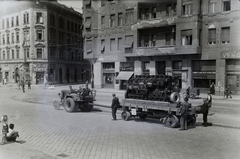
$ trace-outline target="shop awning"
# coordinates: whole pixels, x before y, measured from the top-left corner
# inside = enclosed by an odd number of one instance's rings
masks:
[[[129,79],[133,74],[134,72],[121,71],[120,73],[119,71],[119,74],[116,78],[116,80],[129,80]]]

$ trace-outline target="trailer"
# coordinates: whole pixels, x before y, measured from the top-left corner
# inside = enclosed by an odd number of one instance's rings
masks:
[[[121,115],[122,119],[126,121],[133,117],[139,117],[140,119],[144,119],[148,117],[149,116],[154,116],[159,118],[167,127],[171,127],[174,128],[179,126],[180,116],[180,114],[181,102],[174,103],[158,101],[141,100],[137,99],[123,99],[122,102],[122,109],[123,111]],[[196,119],[197,115],[193,106],[189,108],[188,117],[188,125],[193,125],[196,123]]]

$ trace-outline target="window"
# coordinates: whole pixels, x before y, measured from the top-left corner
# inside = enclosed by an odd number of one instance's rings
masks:
[[[105,51],[105,40],[103,38],[101,41],[101,53],[103,54]]]
[[[118,41],[117,50],[122,50],[122,38],[118,38]]]
[[[134,38],[134,36],[130,35],[125,37],[125,42],[124,46],[125,50],[125,53],[133,53]]]
[[[105,6],[105,0],[101,0],[101,6]]]
[[[11,27],[14,27],[14,17],[12,17],[11,20]]]
[[[112,14],[110,17],[110,27],[114,27],[115,25],[115,14]]]
[[[121,22],[123,22],[123,18],[122,13],[118,13],[118,26],[120,26],[124,23]]]
[[[85,46],[87,54],[93,53],[92,52],[92,40],[87,40],[86,43],[86,48]]]
[[[7,35],[7,44],[11,43],[10,42],[10,38],[8,33]]]
[[[62,59],[60,60],[64,59],[64,51],[65,50],[61,49],[59,51],[59,59]]]
[[[63,32],[59,32],[59,44],[63,44],[64,42],[64,33]]]
[[[151,46],[156,46],[156,34],[152,34],[151,37]]]
[[[183,4],[182,7],[182,15],[188,15],[192,14],[192,3],[187,3],[189,4]]]
[[[181,33],[182,41],[182,45],[192,45],[192,30],[182,30]]]
[[[19,59],[19,49],[17,49],[16,52],[16,58]]]
[[[86,3],[85,7],[87,8],[85,9],[91,9],[91,0],[88,0]]]
[[[68,19],[67,24],[67,30],[70,31],[70,21]]]
[[[171,16],[171,4],[170,4],[166,6],[166,15],[167,17]]]
[[[38,24],[42,24],[43,22],[43,17],[42,13],[36,13],[36,23]]]
[[[14,42],[14,33],[12,33],[12,38],[11,36],[12,42],[13,44]]]
[[[209,29],[208,32],[208,36],[209,36],[208,38],[209,42],[208,40],[209,44],[216,44],[216,28],[212,28],[214,29]]]
[[[14,56],[14,50],[12,50],[12,59],[16,58]]]
[[[149,75],[150,67],[150,62],[142,62],[142,67],[144,76],[145,75]]]
[[[152,7],[151,12],[151,18],[156,18],[157,12],[156,11],[156,7]]]
[[[52,12],[50,15],[50,25],[54,26],[55,24],[55,16]]]
[[[171,33],[166,33],[166,38],[165,36],[166,40],[165,43],[166,41],[165,45],[171,45]]]
[[[55,49],[54,48],[50,48],[49,50],[50,52],[49,57],[50,59],[54,59],[55,57]]]
[[[25,12],[23,18],[23,24],[29,24],[29,13]]]
[[[223,11],[230,11],[231,9],[231,1],[229,0],[223,0]]]
[[[149,35],[144,35],[144,45],[145,47],[149,47]]]
[[[7,59],[10,59],[10,51],[8,49],[7,54]]]
[[[64,18],[63,17],[59,17],[59,27],[62,29],[64,29]]]
[[[221,42],[224,44],[230,43],[230,27],[223,27],[221,30]]]
[[[19,40],[19,32],[16,32],[16,41],[18,44]]]
[[[115,40],[115,39],[110,39],[110,51],[115,51],[115,45],[116,47]]]
[[[172,61],[172,69],[177,69],[181,70],[182,68],[182,61]]]
[[[71,32],[74,32],[74,22],[71,22]]]
[[[177,13],[177,6],[176,2],[173,6],[173,15],[174,17]]]
[[[27,57],[25,58],[29,58],[29,48],[25,48],[24,51],[24,55]]]
[[[150,13],[149,8],[145,8],[144,10],[145,16],[146,21],[147,20],[150,19]]]
[[[105,16],[101,16],[101,26],[103,29],[105,22]]]
[[[7,28],[9,28],[9,19],[7,19]]]
[[[36,37],[37,39],[35,40],[39,40],[37,41],[42,40],[43,40],[43,30],[37,30],[36,32],[37,36]]]
[[[3,51],[3,61],[5,58],[5,51]]]
[[[3,18],[2,23],[2,29],[5,29],[5,20]]]
[[[211,13],[215,13],[216,11],[216,2],[211,0],[210,0],[209,7],[209,11],[210,15]]]
[[[29,31],[24,31],[24,41],[29,41],[30,39],[29,35]]]
[[[19,26],[19,16],[16,16],[16,26]]]
[[[128,24],[133,23],[134,19],[134,18],[133,15],[134,17],[134,12],[133,11],[135,10],[131,9],[128,9],[130,10],[126,10],[126,24]]]
[[[37,58],[42,58],[42,48],[37,48]]]
[[[2,41],[4,45],[5,43],[5,35],[3,35],[3,40]]]
[[[85,22],[85,26],[84,24],[86,31],[89,31],[90,33],[91,29],[91,17],[86,17]]]

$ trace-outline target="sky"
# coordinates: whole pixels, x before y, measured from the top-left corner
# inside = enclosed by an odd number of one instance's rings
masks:
[[[71,7],[75,10],[81,13],[82,13],[82,0],[58,0],[58,2],[63,4],[69,7]]]

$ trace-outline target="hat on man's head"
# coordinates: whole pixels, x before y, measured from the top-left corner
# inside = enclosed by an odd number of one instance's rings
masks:
[[[115,97],[117,95],[114,93],[111,95]]]
[[[184,99],[184,101],[188,101],[189,100],[187,96],[185,96]]]

